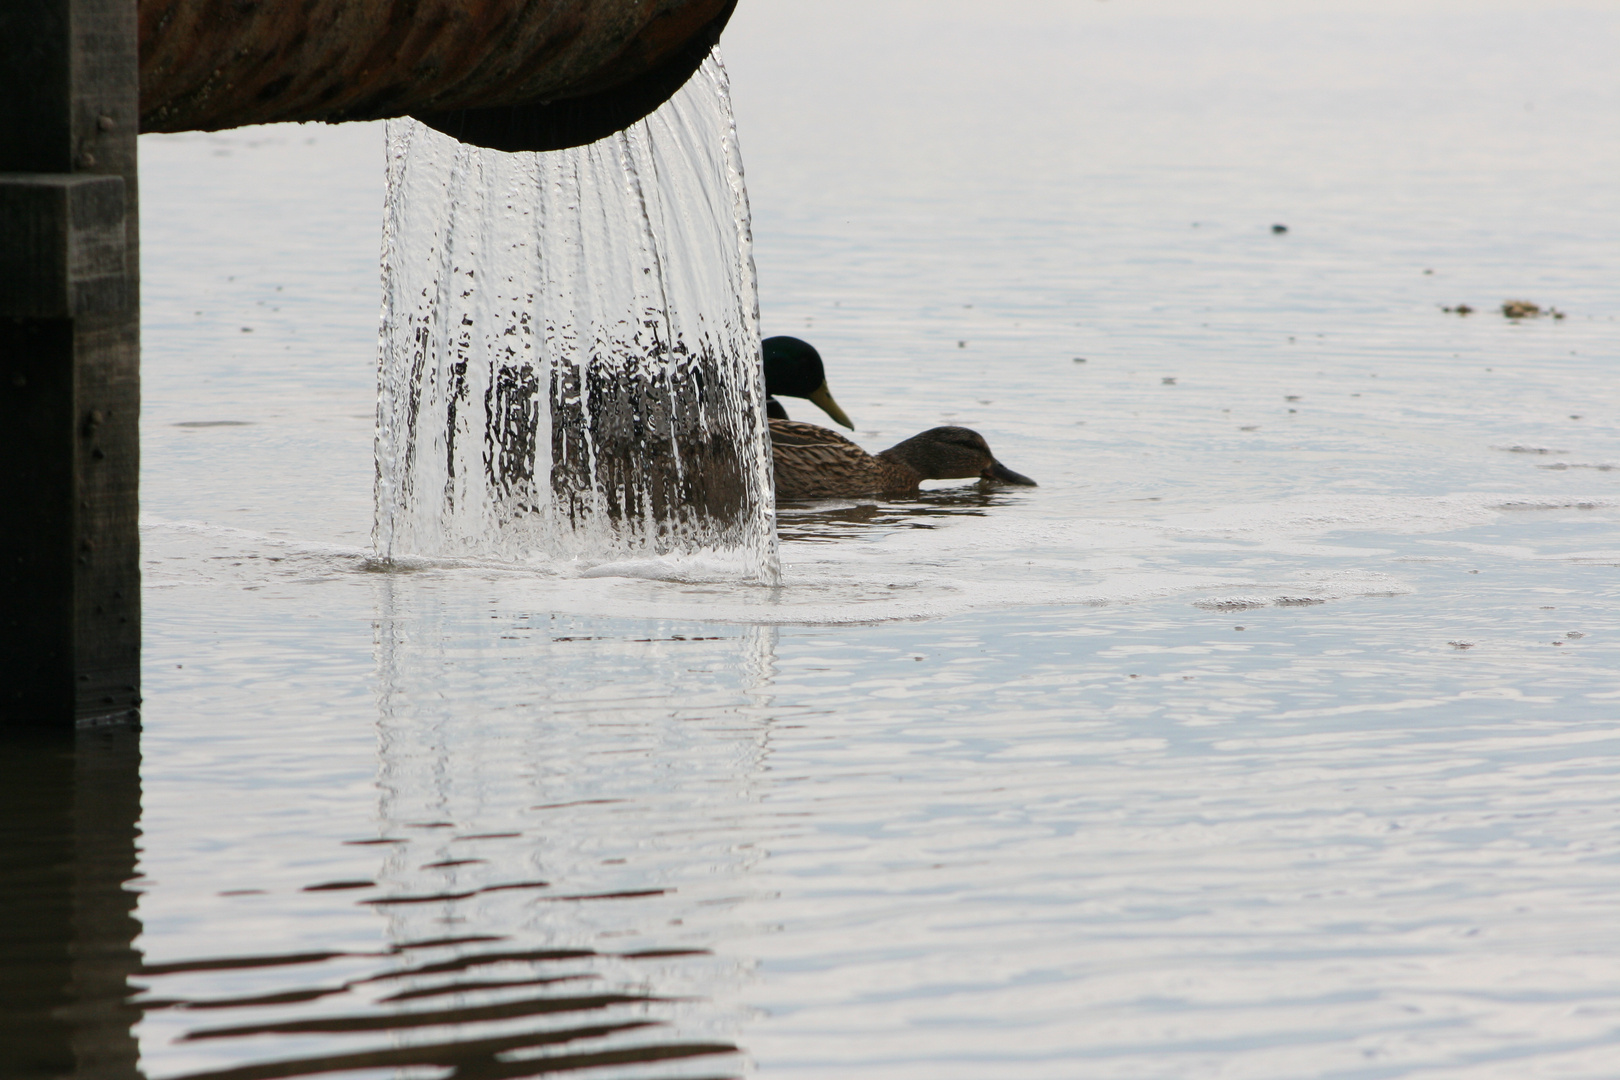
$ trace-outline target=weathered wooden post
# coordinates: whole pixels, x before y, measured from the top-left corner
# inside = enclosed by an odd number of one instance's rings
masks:
[[[6,0],[0,7],[0,274],[0,548],[0,730],[136,717],[139,703],[140,605],[137,518],[139,377],[138,244],[136,185],[138,98],[136,0]]]

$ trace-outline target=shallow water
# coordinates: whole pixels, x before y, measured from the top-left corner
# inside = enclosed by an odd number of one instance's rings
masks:
[[[765,333],[801,333],[822,348],[834,392],[873,449],[942,421],[972,425],[1035,490],[940,484],[911,502],[782,508],[780,587],[739,584],[714,568],[651,559],[592,576],[445,560],[382,568],[370,555],[382,129],[282,127],[144,139],[146,663],[138,892],[141,1066],[149,1077],[302,1075],[509,1077],[576,1068],[601,1077],[1611,1077],[1620,1047],[1620,724],[1620,382],[1615,379],[1620,96],[1609,76],[1620,20],[1609,5],[1325,5],[1017,4],[993,26],[969,4],[776,5],[744,3],[725,41],[752,201]],[[1494,307],[1521,297],[1568,314],[1513,323]]]

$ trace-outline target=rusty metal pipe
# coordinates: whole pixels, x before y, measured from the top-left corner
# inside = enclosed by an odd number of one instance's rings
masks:
[[[593,141],[640,119],[672,95],[701,62],[735,7],[736,0],[139,0],[140,106],[142,132],[212,130],[279,121],[343,121],[414,115],[461,138],[505,149],[551,149]]]

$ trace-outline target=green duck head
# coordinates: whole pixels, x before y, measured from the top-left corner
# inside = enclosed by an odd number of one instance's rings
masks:
[[[827,386],[822,360],[816,349],[807,342],[791,336],[778,336],[764,339],[762,346],[766,393],[769,397],[788,396],[808,399],[818,406],[840,425],[853,430],[853,424],[831,396]]]
[[[904,463],[925,479],[955,479],[975,477],[1023,486],[1037,486],[1035,481],[1004,466],[996,459],[982,436],[971,429],[953,426],[942,426],[925,431],[882,452],[879,456]]]

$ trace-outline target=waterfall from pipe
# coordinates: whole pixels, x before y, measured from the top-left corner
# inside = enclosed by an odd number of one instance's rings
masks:
[[[631,128],[589,146],[549,153],[507,153],[465,145],[410,119],[388,121],[388,179],[383,251],[384,308],[380,340],[374,541],[381,556],[467,557],[566,569],[648,560],[653,573],[712,574],[774,584],[777,566],[769,440],[764,417],[757,302],[748,206],[725,72],[716,51],[671,102]]]

